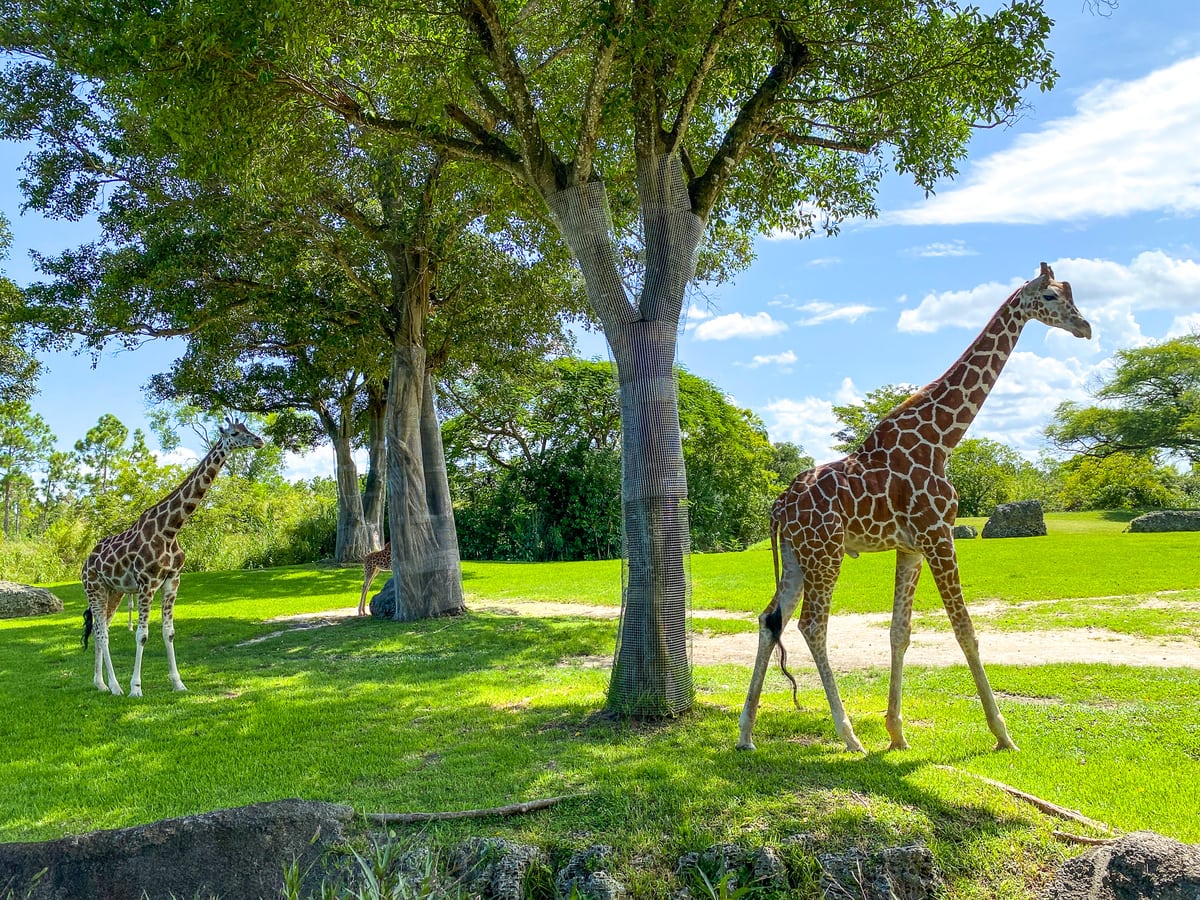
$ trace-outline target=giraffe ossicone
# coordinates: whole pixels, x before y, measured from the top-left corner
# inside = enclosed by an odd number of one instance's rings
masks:
[[[816,664],[837,731],[849,751],[864,752],[841,701],[827,654],[826,640],[831,599],[844,556],[894,549],[897,559],[890,638],[891,658],[888,709],[885,722],[893,750],[906,748],[901,715],[903,660],[910,641],[913,598],[923,560],[928,564],[973,677],[997,749],[1016,749],[996,702],[979,655],[978,645],[962,592],[952,533],[958,497],[945,472],[947,458],[979,411],[1014,348],[1025,324],[1033,319],[1088,340],[1092,328],[1075,307],[1069,283],[1055,280],[1051,267],[1042,262],[1039,275],[1011,294],[967,349],[942,377],[922,388],[877,423],[858,451],[800,474],[771,506],[771,533],[776,575],[775,595],[759,619],[758,651],[740,722],[738,748],[753,749],[752,733],[767,667],[776,645],[780,650],[780,665],[794,687],[780,635],[799,603],[799,626]]]
[[[185,556],[177,541],[177,533],[195,511],[233,450],[263,447],[263,439],[249,431],[244,424],[227,418],[215,443],[193,471],[167,497],[144,512],[130,528],[101,540],[87,557],[82,568],[82,583],[88,605],[84,613],[83,647],[94,630],[95,638],[94,686],[115,695],[123,694],[109,652],[109,623],[125,593],[136,596],[138,605],[134,670],[130,685],[130,696],[141,696],[142,655],[148,638],[150,608],[155,593],[161,588],[162,631],[168,664],[168,676],[175,691],[186,691],[178,672],[175,655],[173,611]]]

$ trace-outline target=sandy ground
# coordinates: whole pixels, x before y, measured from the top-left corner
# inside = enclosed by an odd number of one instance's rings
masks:
[[[998,607],[997,603],[971,606],[984,663],[1030,665],[1069,662],[1087,662],[1143,666],[1200,668],[1200,641],[1193,639],[1154,640],[1124,635],[1100,629],[1079,629],[1032,631],[988,631],[986,616]],[[834,614],[829,621],[829,657],[834,669],[841,671],[889,666],[890,648],[888,632],[890,614]],[[693,659],[698,665],[728,663],[752,666],[757,646],[757,635],[754,631],[734,634],[694,634]],[[916,622],[905,661],[907,665],[937,667],[962,664],[964,659],[951,630],[923,631]],[[476,604],[472,608],[499,614],[541,616],[576,616],[615,618],[619,611],[613,607],[543,602],[510,602],[502,604]],[[246,642],[261,643],[292,630],[327,626],[356,615],[356,606],[269,620],[289,627]],[[784,637],[789,651],[789,668],[814,668],[802,636],[791,625]],[[696,617],[755,620],[755,615],[717,610],[695,610]],[[611,659],[595,659],[596,665],[608,665]]]

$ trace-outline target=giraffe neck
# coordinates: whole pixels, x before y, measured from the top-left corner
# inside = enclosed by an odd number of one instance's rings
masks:
[[[229,451],[219,442],[200,462],[197,466],[172,493],[141,515],[137,527],[153,522],[152,530],[169,538],[174,537],[195,511],[211,486],[228,458]]]
[[[977,415],[1013,351],[1028,317],[1014,292],[957,360],[940,378],[921,389],[880,423],[891,422],[904,431],[917,431],[922,441],[947,454],[957,445]],[[871,437],[881,432],[878,427]]]

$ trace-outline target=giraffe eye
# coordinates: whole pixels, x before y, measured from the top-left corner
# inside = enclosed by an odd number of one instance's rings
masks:
[[[1044,300],[1048,301],[1052,301],[1056,299],[1056,294],[1050,293],[1046,293],[1042,295]]]

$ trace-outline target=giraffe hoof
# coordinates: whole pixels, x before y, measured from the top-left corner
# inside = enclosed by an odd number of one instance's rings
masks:
[[[112,695],[117,696],[122,696],[124,692],[123,691],[119,684],[113,684],[109,690]]]
[[[907,741],[902,738],[900,739],[893,739],[888,747],[889,751],[898,750],[908,750],[909,748]]]
[[[142,697],[142,688],[138,685],[134,685],[130,687],[129,696],[131,697]]]
[[[179,692],[188,692],[186,686],[181,682],[175,682],[172,686],[174,691]]]
[[[1010,750],[1019,752],[1019,747],[1009,738],[1004,738],[997,741],[994,751]]]
[[[757,749],[753,742],[748,740],[744,741],[739,740],[735,748],[736,750],[749,752]]]

